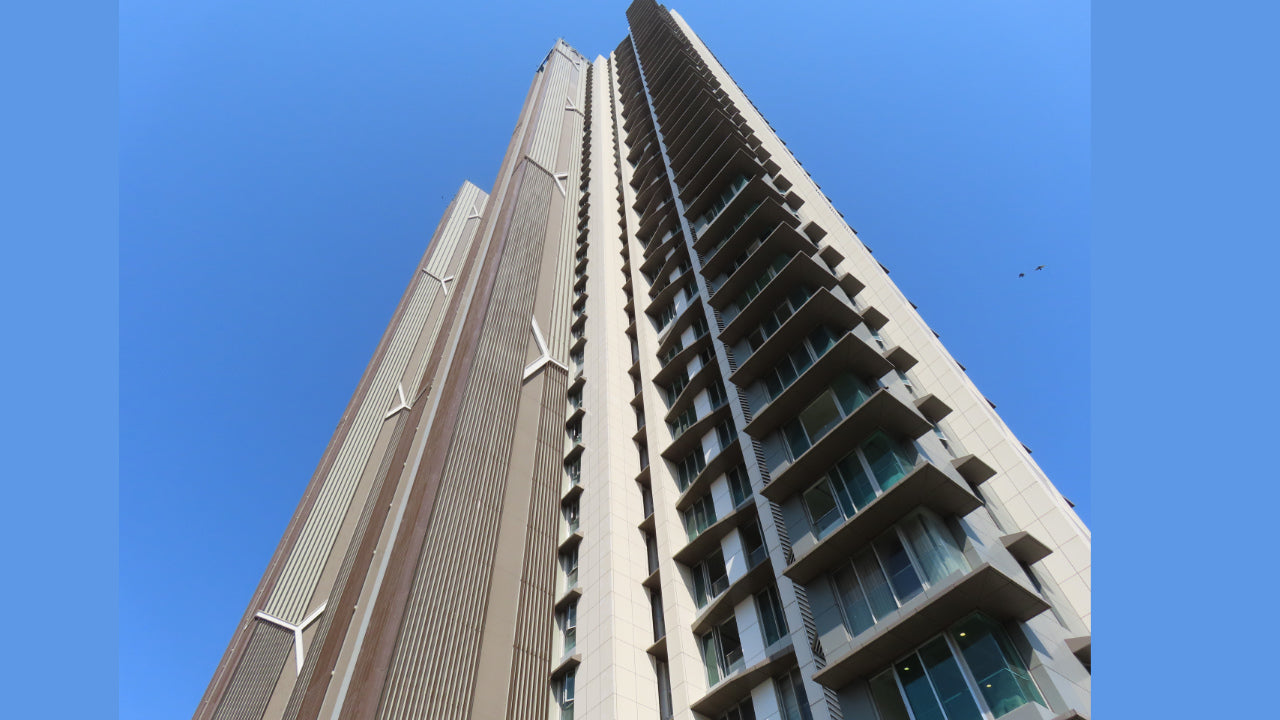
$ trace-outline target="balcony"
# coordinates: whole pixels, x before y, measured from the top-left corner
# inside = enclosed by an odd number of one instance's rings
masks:
[[[671,443],[662,453],[662,458],[675,463],[687,455],[700,445],[705,434],[730,415],[729,403],[724,402],[697,420],[673,439]]]
[[[662,279],[661,288],[653,297],[645,311],[651,315],[665,305],[671,303],[686,285],[693,285],[692,292],[697,295],[696,281],[693,272],[690,268],[671,281],[666,281],[664,276]],[[660,287],[660,283],[655,283],[654,288]]]
[[[709,689],[707,693],[690,706],[694,712],[710,717],[716,717],[729,709],[746,697],[755,686],[794,667],[797,663],[794,648],[788,644],[760,662],[737,672],[724,679]]]
[[[558,552],[564,552],[580,544],[583,538],[583,535],[580,529],[574,529],[572,532],[568,533],[564,540],[562,540],[558,548]]]
[[[794,215],[775,198],[766,198],[748,214],[736,228],[732,224],[723,226],[723,234],[715,235],[705,232],[695,242],[695,248],[705,260],[702,266],[703,276],[709,279],[727,271],[730,263],[756,239],[764,235],[772,234],[779,225],[785,225],[793,229],[798,222]]]
[[[790,226],[784,223],[775,228],[739,267],[714,292],[709,299],[710,304],[717,309],[722,309],[731,303],[737,296],[766,271],[768,267],[779,255],[792,256],[807,253],[813,248],[803,237]]]
[[[952,409],[943,401],[934,394],[928,394],[919,398],[915,402],[915,406],[921,413],[925,417],[935,424],[942,420],[951,413]]]
[[[968,482],[974,485],[980,485],[993,477],[996,471],[976,456],[969,454],[953,460],[952,465]]]
[[[751,177],[763,172],[761,165],[746,149],[739,149],[717,168],[713,169],[708,168],[696,176],[697,184],[691,183],[682,189],[682,200],[686,201],[685,214],[687,218],[695,218],[702,214],[720,194],[729,181],[740,175]],[[696,191],[697,195],[691,199],[687,196]]]
[[[868,629],[852,640],[852,647],[837,656],[827,652],[828,665],[814,674],[814,680],[829,688],[839,690],[854,681],[884,668],[974,611],[981,611],[998,619],[1026,621],[1048,609],[1049,605],[1036,593],[989,563],[984,563],[967,572],[957,572],[939,584],[926,589],[887,618]]]
[[[689,187],[703,187],[712,172],[726,162],[739,150],[745,151],[758,160],[762,160],[761,155],[767,158],[768,154],[762,150],[752,151],[748,143],[739,135],[735,134],[723,138],[709,137],[688,156],[687,165],[679,172],[675,173],[676,182],[682,190]]]
[[[676,504],[677,510],[685,510],[692,504],[694,500],[707,492],[713,481],[732,467],[743,462],[743,458],[740,441],[736,437],[733,441],[707,462],[705,466],[682,493],[677,500]]]
[[[747,303],[745,307],[726,324],[719,337],[727,345],[732,345],[755,329],[768,314],[774,311],[793,289],[802,284],[815,292],[819,289],[829,289],[835,285],[835,278],[826,270],[807,255],[797,255],[789,261],[767,285]]]
[[[695,356],[700,354],[710,343],[710,333],[707,332],[698,337],[692,342],[678,350],[654,375],[653,382],[659,385],[669,385],[672,379],[688,366],[689,361]]]
[[[1021,564],[1030,565],[1043,559],[1053,552],[1050,548],[1028,531],[1022,531],[1005,535],[1000,538],[1002,544]]]
[[[918,361],[911,353],[901,346],[896,345],[884,351],[884,356],[898,371],[905,372],[911,369]]]
[[[929,507],[944,517],[951,515],[964,516],[981,505],[980,500],[966,487],[949,477],[933,464],[923,461],[904,477],[800,555],[784,570],[784,574],[795,582],[803,584],[809,582],[839,561],[847,561],[849,557],[866,546],[875,538],[914,509],[921,506]]]
[[[883,428],[893,437],[915,439],[930,431],[932,426],[912,407],[902,402],[883,387],[842,420],[830,431],[795,459],[771,470],[772,481],[763,486],[762,495],[775,502],[781,502],[794,493],[802,489],[843,456],[860,441],[877,429]]]
[[[713,548],[718,547],[721,540],[731,531],[756,517],[757,512],[755,504],[748,500],[714,522],[697,535],[672,556],[676,561],[690,566],[707,555]]]
[[[767,372],[802,342],[817,327],[824,324],[836,331],[850,332],[860,321],[859,316],[848,304],[840,300],[828,290],[820,289],[779,326],[755,351],[750,354],[730,376],[730,380],[741,387],[746,387]],[[866,373],[863,377],[878,378],[892,370],[891,364],[872,348],[854,337],[861,348],[850,344],[842,356],[853,362]],[[846,342],[843,338],[837,345]]]
[[[763,438],[804,409],[820,391],[828,387],[835,378],[848,370],[863,378],[877,378],[883,375],[883,359],[854,335],[846,334],[771,402],[754,412],[744,431],[756,438]]]
[[[697,317],[705,318],[705,310],[700,299],[695,297],[683,311],[672,321],[668,323],[666,327],[659,330],[657,352],[659,356],[669,351],[679,339],[685,328],[689,327]]]
[[[690,629],[696,634],[702,634],[733,616],[736,605],[763,589],[775,580],[772,562],[766,555],[764,560],[751,567],[745,574],[730,584],[726,590],[712,599],[694,619]]]
[[[696,233],[695,248],[706,246],[698,240],[710,237],[718,238],[726,236],[738,220],[754,204],[772,199],[781,206],[785,203],[785,199],[772,185],[761,171],[748,180],[747,184],[737,193],[721,211]],[[694,225],[691,220],[691,230]]]

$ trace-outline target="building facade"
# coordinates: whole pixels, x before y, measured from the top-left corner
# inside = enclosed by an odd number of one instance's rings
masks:
[[[495,718],[931,720],[1088,718],[1090,710],[1090,532],[704,44],[678,14],[648,0],[636,0],[627,11],[630,32],[609,56],[589,60],[561,40],[538,68],[492,192],[464,183],[444,215],[195,713],[195,718]]]

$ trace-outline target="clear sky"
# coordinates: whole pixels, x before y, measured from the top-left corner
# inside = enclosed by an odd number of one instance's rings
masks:
[[[392,1],[286,3],[275,0],[133,0],[120,6],[121,303],[120,706],[123,718],[176,718],[190,716],[448,200],[465,178],[490,188],[534,70],[558,36],[591,57],[611,51],[625,35],[625,2],[441,3]],[[1087,523],[1090,519],[1088,423],[1089,341],[1089,10],[1087,2],[764,2],[675,3],[898,283]]]

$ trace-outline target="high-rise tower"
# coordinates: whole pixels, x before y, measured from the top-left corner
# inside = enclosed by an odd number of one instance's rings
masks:
[[[1090,693],[1090,533],[704,44],[678,15],[649,0],[636,0],[627,12],[631,32],[607,58],[588,59],[559,41],[537,71],[492,193],[464,184],[442,219],[196,712],[196,718],[494,718],[971,719],[1088,717]]]

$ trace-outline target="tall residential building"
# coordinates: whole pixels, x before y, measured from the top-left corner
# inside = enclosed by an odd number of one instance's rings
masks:
[[[679,15],[649,0],[636,0],[627,12],[630,32],[608,57],[587,58],[558,41],[537,70],[492,192],[465,183],[445,213],[196,712],[196,718],[369,718],[931,720],[1087,718],[1090,704],[1090,532],[706,46]]]

